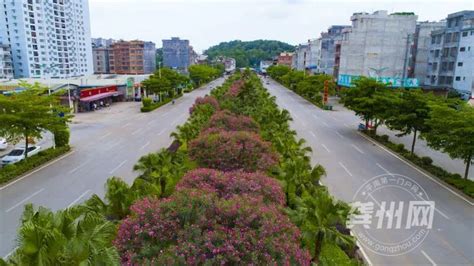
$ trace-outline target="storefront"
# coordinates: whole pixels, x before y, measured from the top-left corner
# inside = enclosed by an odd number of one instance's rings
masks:
[[[80,91],[79,108],[79,112],[91,111],[105,107],[110,106],[113,102],[124,101],[124,92],[120,90],[116,84],[111,86],[106,86],[102,87],[81,89]]]

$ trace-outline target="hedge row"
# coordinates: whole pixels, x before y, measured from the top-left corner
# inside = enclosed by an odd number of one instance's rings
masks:
[[[140,110],[142,111],[140,112],[150,112],[170,102],[174,99],[176,99],[182,96],[184,94],[180,94],[173,98],[167,98],[163,101],[155,103],[152,103],[152,100],[149,98],[145,98],[142,100],[143,104],[143,105]]]
[[[384,135],[380,136],[365,132],[367,136],[368,136],[376,140],[380,143],[402,156],[406,159],[430,173],[436,177],[453,186],[460,190],[469,197],[474,198],[474,182],[471,180],[462,178],[460,174],[455,174],[451,173],[440,167],[432,164],[433,160],[429,157],[420,157],[416,154],[412,154],[409,150],[407,150],[403,144],[396,144],[390,141],[388,135]]]
[[[17,163],[16,164],[8,165],[0,169],[0,184],[4,184],[44,164],[66,153],[71,150],[70,146],[66,145],[66,146],[55,148],[50,148],[39,152],[39,153]]]

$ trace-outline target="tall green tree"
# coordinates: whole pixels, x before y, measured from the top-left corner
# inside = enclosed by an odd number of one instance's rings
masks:
[[[454,108],[447,105],[432,105],[432,110],[430,114],[430,118],[427,122],[427,124],[431,129],[423,135],[425,137],[429,146],[435,149],[448,153],[451,158],[458,158],[463,160],[466,166],[465,171],[464,178],[468,178],[470,165],[471,165],[474,153],[474,108],[466,104],[462,104]]]
[[[188,68],[190,78],[196,86],[200,86],[205,83],[209,82],[214,79],[221,75],[223,73],[222,70],[208,65],[193,65]]]
[[[58,94],[48,95],[47,89],[38,83],[33,84],[21,83],[19,86],[27,89],[22,92],[15,93],[9,96],[0,95],[0,135],[14,142],[23,139],[25,143],[25,148],[27,151],[29,144],[29,139],[34,138],[40,138],[44,131],[56,132],[55,131],[67,130],[67,123],[70,122],[71,117],[69,108],[61,105]]]
[[[413,133],[413,136],[411,148],[411,153],[414,154],[415,145],[418,134],[427,132],[430,129],[426,122],[429,118],[431,108],[429,103],[433,104],[437,99],[431,94],[426,94],[419,89],[401,89],[393,96],[398,98],[397,106],[393,110],[392,115],[384,123],[391,129],[401,131],[401,133],[396,136],[404,136]]]

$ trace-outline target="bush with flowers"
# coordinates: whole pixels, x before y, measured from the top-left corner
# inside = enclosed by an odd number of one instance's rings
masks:
[[[245,131],[258,132],[258,125],[251,117],[247,116],[240,115],[236,115],[227,110],[222,110],[224,111],[219,111],[213,114],[210,119],[205,128],[214,128],[221,129],[227,131]]]
[[[244,264],[263,265],[310,265],[310,253],[300,247],[300,232],[280,210],[280,206],[263,204],[260,199],[249,197],[235,196],[229,199],[221,199],[214,193],[197,190],[183,190],[177,192],[167,199],[147,198],[137,202],[131,207],[132,214],[120,224],[117,237],[113,243],[121,255],[122,265],[168,265],[173,264],[204,265],[240,265]]]
[[[207,104],[211,106],[212,106],[213,110],[216,111],[220,109],[219,103],[215,97],[206,95],[207,96],[196,98],[195,102],[191,108],[190,106],[189,113],[192,114],[196,109],[196,108],[198,105]]]

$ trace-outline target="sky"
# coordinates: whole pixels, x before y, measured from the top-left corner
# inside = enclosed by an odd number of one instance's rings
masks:
[[[162,46],[162,39],[168,39],[173,36],[188,39],[198,53],[221,42],[239,39],[246,41],[260,39],[279,40],[295,45],[317,37],[331,25],[351,25],[350,16],[356,12],[367,12],[371,13],[377,10],[386,10],[390,12],[413,12],[418,16],[418,21],[437,21],[446,18],[447,14],[463,10],[474,10],[474,1],[455,0],[441,1],[413,0],[409,1],[403,0],[360,0],[356,1],[348,0],[325,0],[321,1],[311,0],[89,0],[89,4],[91,24],[91,37],[99,37],[129,40],[138,39],[155,42],[157,48]]]

